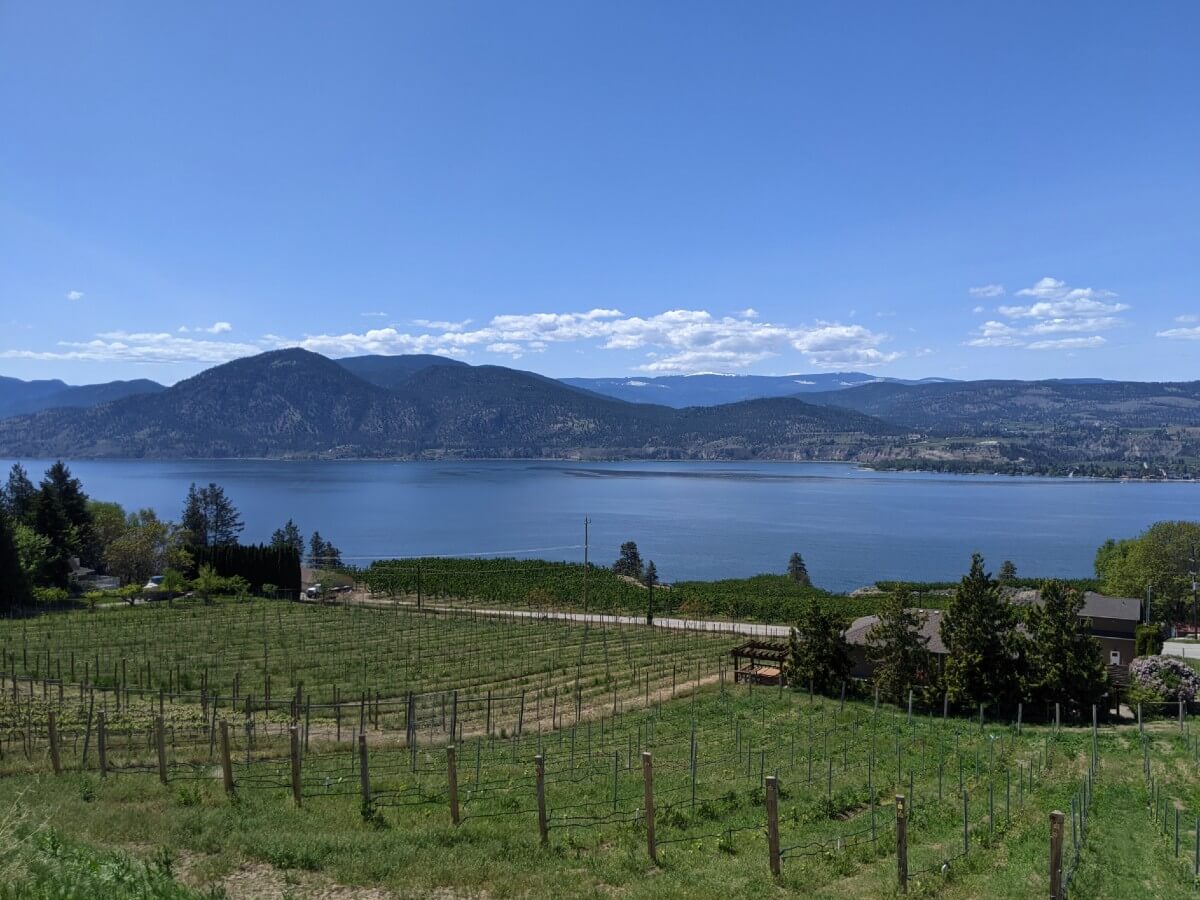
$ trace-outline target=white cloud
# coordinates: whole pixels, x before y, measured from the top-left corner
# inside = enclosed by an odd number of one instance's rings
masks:
[[[1101,336],[1094,336],[1049,340],[1036,341],[1026,345],[1026,349],[1035,350],[1065,350],[1097,348],[1104,345],[1107,341]]]
[[[77,290],[69,290],[65,295],[66,299],[73,301],[77,301],[83,299],[84,293]]]
[[[1162,338],[1181,340],[1200,340],[1200,325],[1193,327],[1182,327],[1169,329],[1157,332],[1156,336]]]
[[[359,316],[365,317],[384,318],[388,317],[388,313],[380,311],[376,311],[372,312],[361,312]]]
[[[256,344],[203,340],[182,337],[169,333],[110,331],[97,334],[93,340],[81,342],[61,341],[56,344],[59,350],[47,351],[13,350],[0,351],[0,358],[28,359],[33,360],[106,362],[127,361],[150,363],[222,363],[261,352],[268,348]]]
[[[1030,287],[1018,290],[1015,296],[1031,298],[1032,302],[1025,305],[1003,305],[998,308],[999,313],[1014,324],[990,320],[974,331],[966,342],[969,347],[1015,347],[1036,350],[1065,350],[1100,347],[1106,342],[1097,332],[1114,329],[1126,323],[1118,314],[1130,309],[1128,304],[1117,301],[1115,292],[1091,288],[1074,288],[1059,279],[1044,277]],[[1059,334],[1082,335],[1077,337],[1059,338],[1046,337]]]
[[[760,315],[758,311],[752,307],[747,307],[739,312],[738,314],[741,318],[752,319],[757,319]]]
[[[207,328],[201,329],[204,331],[211,334],[217,334],[232,332],[233,327],[230,322],[222,321],[218,321]]]
[[[1190,314],[1183,314],[1175,317],[1174,321],[1180,324],[1187,324],[1200,322],[1200,315]]]
[[[1000,284],[988,284],[967,289],[970,296],[982,298],[993,298],[1003,296],[1006,292],[1004,286]]]
[[[515,360],[522,356],[523,347],[519,344],[510,342],[498,342],[486,346],[485,350],[490,353],[503,354],[511,355]]]
[[[439,321],[435,320],[419,319],[412,320],[409,324],[419,327],[428,329],[454,332],[464,330],[467,325],[471,324],[472,320],[468,318],[459,322]]]
[[[976,314],[981,314],[985,312],[985,307],[981,305],[978,305],[973,308],[972,312]]]
[[[508,345],[517,345],[522,352],[539,351],[555,344],[590,343],[604,350],[645,351],[647,361],[639,370],[683,373],[714,368],[743,369],[752,364],[792,350],[804,354],[810,364],[824,368],[879,366],[896,360],[901,354],[879,349],[888,336],[857,325],[820,322],[803,326],[791,326],[732,316],[717,317],[705,310],[673,309],[650,316],[628,316],[616,309],[599,308],[581,312],[513,314],[497,315],[480,328],[468,329],[469,322],[462,323],[419,320],[429,331],[402,331],[394,326],[358,333],[307,335],[298,340],[282,343],[332,355],[371,353],[467,353],[478,348],[488,352],[513,352]],[[504,350],[492,351],[490,347],[504,345]]]

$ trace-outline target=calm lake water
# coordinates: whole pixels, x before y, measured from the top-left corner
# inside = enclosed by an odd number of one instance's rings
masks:
[[[1200,518],[1200,485],[1189,483],[1124,483],[1081,480],[868,472],[849,465],[813,463],[684,463],[452,462],[110,461],[82,460],[68,463],[91,496],[178,519],[188,484],[218,481],[241,511],[246,524],[243,541],[264,541],[291,516],[306,536],[315,528],[357,563],[380,557],[424,555],[507,555],[582,560],[584,514],[591,518],[591,560],[609,564],[623,540],[636,540],[644,558],[654,560],[663,579],[739,577],[766,571],[783,572],[791,551],[801,551],[817,585],[843,591],[882,578],[941,580],[959,577],[974,550],[983,551],[993,569],[1009,557],[1024,575],[1083,576],[1091,574],[1094,551],[1108,537],[1130,536],[1161,519]],[[35,482],[48,463],[26,460]]]

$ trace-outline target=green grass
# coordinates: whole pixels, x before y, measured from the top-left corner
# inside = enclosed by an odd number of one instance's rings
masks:
[[[89,880],[115,867],[133,879],[108,889],[108,896],[188,896],[186,890],[229,889],[229,876],[255,864],[302,891],[321,884],[379,886],[400,895],[687,897],[773,896],[886,897],[895,893],[894,796],[907,796],[912,896],[1025,897],[1047,893],[1047,815],[1079,798],[1091,745],[1090,729],[1011,724],[941,717],[940,705],[909,720],[902,709],[714,681],[703,663],[729,646],[729,636],[671,635],[643,627],[608,630],[608,673],[596,631],[578,625],[291,604],[228,604],[214,606],[127,608],[3,623],[7,662],[51,668],[86,647],[101,658],[150,661],[150,684],[117,713],[115,690],[96,692],[111,718],[107,779],[96,772],[95,736],[76,686],[21,682],[0,685],[0,806],[19,834],[37,835],[11,855],[10,896],[104,896]],[[1135,725],[1102,726],[1089,824],[1073,877],[1076,897],[1184,896],[1195,893],[1190,866],[1200,799],[1196,746],[1171,718],[1147,725],[1145,745]],[[213,716],[201,713],[196,693],[166,699],[168,784],[160,784],[151,730],[159,672],[225,685],[260,659],[265,634],[269,669],[284,684],[320,673],[349,692],[358,676],[401,692],[432,686],[417,705],[415,748],[399,706],[348,705],[339,738],[328,704],[317,708],[302,765],[303,807],[291,802],[286,708],[220,707],[230,726],[236,795],[223,792]],[[578,718],[565,690],[555,713],[537,705],[555,696],[528,686],[522,729],[516,727],[520,684],[573,686],[577,668],[588,673],[590,695]],[[765,835],[766,775],[778,774],[783,875],[770,876]],[[457,772],[463,824],[450,824],[447,758],[449,684],[458,684]],[[709,681],[671,697],[670,676],[657,652],[698,658]],[[659,860],[646,856],[641,751],[652,753]],[[1148,801],[1152,795],[1182,810],[1181,859]],[[538,842],[534,758],[544,756],[549,843]],[[363,811],[356,740],[360,712],[364,719],[372,805]],[[45,723],[55,711],[64,774],[51,776]],[[496,703],[490,732],[480,704],[489,689]],[[967,848],[963,849],[963,790],[967,796]],[[365,658],[351,651],[363,641],[375,649]],[[191,886],[173,895],[172,873]],[[80,885],[57,893],[39,885]]]

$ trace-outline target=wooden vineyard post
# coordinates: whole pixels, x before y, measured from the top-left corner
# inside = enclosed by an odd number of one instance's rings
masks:
[[[896,795],[895,799],[896,809],[896,830],[897,864],[898,885],[900,893],[907,893],[908,873],[907,844],[907,817],[906,800],[904,795]]]
[[[653,791],[653,770],[652,755],[650,751],[644,751],[642,755],[644,786],[644,800],[648,855],[653,862],[657,863],[657,858],[655,828],[655,817]]]
[[[294,802],[297,808],[302,806],[302,792],[300,734],[298,726],[293,725],[289,727],[291,770],[291,784]]]
[[[769,861],[772,875],[778,877],[781,873],[780,848],[778,820],[778,778],[773,775],[766,778],[766,795]]]
[[[57,729],[56,713],[52,710],[48,712],[48,728],[49,748],[53,772],[56,776],[61,774],[61,760],[59,750],[58,734]]]
[[[224,789],[227,794],[232,794],[235,789],[230,748],[229,729],[228,721],[222,719],[220,725],[220,744]]]
[[[364,814],[370,812],[371,800],[371,792],[368,765],[368,751],[366,734],[361,732],[358,736],[358,744],[360,768],[360,782]]]
[[[106,713],[102,711],[98,714],[97,723],[97,746],[100,774],[102,778],[107,778],[107,738]]]
[[[544,756],[538,755],[535,759],[536,795],[537,803],[538,825],[540,842],[544,845],[548,842],[548,827],[545,802],[544,769]]]
[[[448,791],[451,821],[454,826],[458,826],[460,822],[458,787],[456,760],[456,748],[452,745],[447,748],[447,767]]]
[[[1050,813],[1050,868],[1049,872],[1050,884],[1050,900],[1063,900],[1064,895],[1062,889],[1062,846],[1064,814],[1060,811],[1056,810]]]
[[[155,740],[157,755],[158,770],[160,782],[164,785],[168,783],[166,752],[165,747],[165,725],[162,716],[156,718],[155,723]]]

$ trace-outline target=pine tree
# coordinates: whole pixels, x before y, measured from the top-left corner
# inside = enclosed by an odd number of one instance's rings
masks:
[[[13,524],[32,525],[35,514],[37,491],[23,466],[19,462],[13,464],[6,485],[0,491],[1,504]]]
[[[283,527],[272,533],[271,544],[272,548],[291,548],[302,555],[304,551],[304,539],[296,524],[290,517]]]
[[[1058,581],[1051,581],[1042,586],[1041,594],[1042,604],[1029,609],[1028,625],[1031,636],[1030,660],[1032,697],[1048,703],[1057,701],[1078,706],[1083,711],[1100,699],[1108,689],[1108,677],[1099,642],[1092,636],[1090,620],[1079,617],[1085,602],[1082,594]]]
[[[1017,578],[1017,569],[1014,563],[1010,560],[1005,560],[1000,567],[998,574],[998,581],[1002,584],[1011,584],[1015,582]]]
[[[920,683],[927,673],[929,665],[928,638],[920,633],[927,616],[920,610],[910,608],[911,596],[907,590],[902,589],[888,595],[879,611],[877,623],[866,634],[866,652],[875,669],[874,680],[882,697],[897,703],[901,702],[910,688]]]
[[[1016,630],[1017,612],[1002,593],[998,582],[985,572],[982,555],[974,553],[969,573],[963,577],[942,619],[941,636],[948,652],[944,670],[946,692],[952,703],[972,706],[982,703],[993,708],[1007,708],[1023,698],[1024,641]]]
[[[789,633],[789,652],[784,668],[784,677],[793,688],[800,689],[811,687],[816,692],[830,694],[837,690],[849,676],[850,664],[849,648],[844,637],[842,625],[831,612],[814,599],[809,599],[805,604],[800,620]]]
[[[309,552],[309,566],[315,569],[337,569],[343,566],[339,549],[330,542],[323,539],[318,531],[314,531],[311,537]]]
[[[798,584],[806,587],[811,586],[811,580],[804,560],[799,552],[793,552],[789,558],[788,569],[788,574],[792,581]]]
[[[223,488],[214,482],[198,490],[193,482],[189,489],[180,523],[191,535],[193,543],[198,546],[227,546],[236,545],[244,526],[237,509],[228,498]]]
[[[8,611],[27,606],[31,603],[30,576],[21,566],[14,537],[13,522],[5,509],[0,508],[0,611]]]
[[[613,565],[613,571],[617,574],[640,580],[643,576],[643,565],[636,542],[628,541],[621,545],[619,558]]]
[[[48,484],[56,493],[63,511],[74,530],[76,555],[80,558],[82,564],[94,567],[100,563],[100,548],[98,542],[87,495],[83,490],[80,480],[74,477],[66,465],[61,461],[56,461],[46,472],[42,485],[43,490]]]
[[[57,492],[52,485],[44,482],[38,494],[34,524],[34,530],[48,540],[49,546],[40,571],[33,574],[35,584],[69,589],[71,568],[71,558],[79,555],[78,543],[75,530],[62,505]]]

